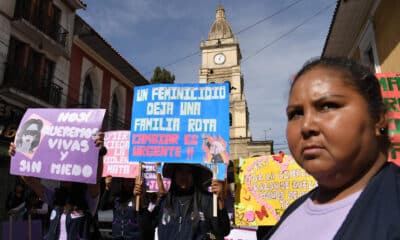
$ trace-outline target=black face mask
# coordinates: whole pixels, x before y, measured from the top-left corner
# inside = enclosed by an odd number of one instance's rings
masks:
[[[194,192],[194,186],[193,186],[189,189],[187,189],[183,190],[178,187],[175,190],[175,194],[178,196],[192,195]]]
[[[67,202],[69,194],[69,190],[67,188],[63,187],[58,187],[60,188],[56,188],[55,191],[54,205],[57,206],[65,206]]]
[[[128,191],[122,188],[120,193],[118,194],[119,196],[119,201],[121,202],[125,202],[132,198],[133,194],[131,191]]]

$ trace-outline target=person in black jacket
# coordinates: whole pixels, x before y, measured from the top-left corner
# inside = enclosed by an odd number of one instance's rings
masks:
[[[189,240],[224,239],[224,236],[228,235],[230,231],[230,224],[227,212],[224,206],[225,194],[225,185],[223,181],[212,180],[211,191],[217,194],[218,198],[218,204],[217,217],[213,217],[213,205],[212,194],[207,191],[207,186],[203,185],[211,180],[212,174],[209,169],[199,164],[165,164],[163,168],[163,177],[171,178],[171,185],[167,194],[161,199],[160,204],[152,213],[155,219],[153,222],[158,228],[158,240],[165,240],[173,239],[178,240]]]
[[[347,58],[324,58],[308,62],[296,75],[291,86],[287,109],[287,139],[290,150],[296,161],[302,168],[316,179],[318,186],[307,194],[294,202],[285,212],[276,226],[264,239],[320,239],[362,240],[383,239],[400,239],[400,171],[398,166],[388,162],[389,143],[386,110],[382,100],[380,84],[375,76],[369,69]]]
[[[121,184],[120,188],[113,193],[111,188],[112,178],[110,175],[105,178],[105,190],[103,194],[99,205],[99,209],[104,210],[109,209],[113,209],[112,235],[115,240],[150,240],[154,239],[155,229],[150,225],[141,226],[138,222],[138,217],[147,213],[144,209],[148,204],[148,199],[142,198],[140,202],[140,208],[138,213],[136,210],[135,198],[134,191],[135,193],[134,187],[141,188],[140,184],[135,184],[135,179],[130,179],[124,178],[120,180]],[[149,195],[143,195],[144,197]]]

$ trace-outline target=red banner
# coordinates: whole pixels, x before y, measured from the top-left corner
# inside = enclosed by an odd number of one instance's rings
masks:
[[[379,73],[375,75],[378,78],[381,88],[382,95],[385,106],[386,105],[388,112],[388,131],[390,138],[392,144],[389,150],[389,160],[400,166],[400,73]]]

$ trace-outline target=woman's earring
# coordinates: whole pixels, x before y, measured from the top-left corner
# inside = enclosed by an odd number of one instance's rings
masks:
[[[380,132],[381,134],[385,134],[386,130],[386,128],[382,127],[381,129],[380,127]]]

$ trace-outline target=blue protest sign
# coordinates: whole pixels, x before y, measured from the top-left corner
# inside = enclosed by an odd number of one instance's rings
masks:
[[[129,161],[177,163],[199,163],[203,164],[214,163],[228,163],[229,159],[229,94],[228,83],[214,84],[160,84],[135,87],[131,127]]]

